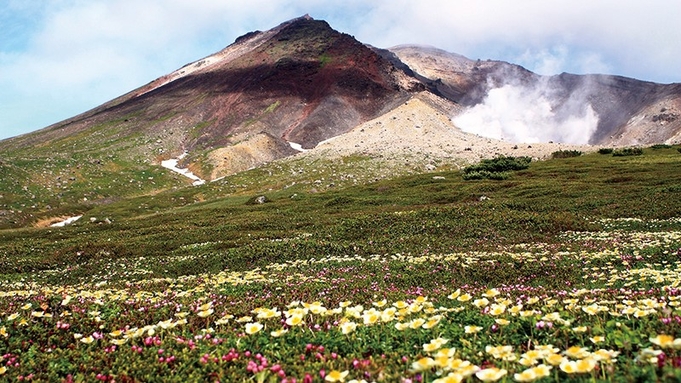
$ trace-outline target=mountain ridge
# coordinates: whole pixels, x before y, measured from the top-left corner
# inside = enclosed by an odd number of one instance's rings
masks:
[[[126,198],[141,198],[191,185],[191,181],[160,167],[162,161],[177,158],[180,167],[187,168],[202,179],[213,181],[276,161],[303,159],[333,161],[357,157],[390,162],[391,169],[385,175],[460,166],[497,155],[526,155],[543,159],[556,149],[595,150],[559,142],[525,144],[471,134],[452,120],[484,105],[495,91],[508,87],[546,98],[552,103],[547,111],[556,120],[573,118],[571,113],[593,107],[599,117],[592,144],[618,146],[681,142],[681,84],[658,84],[609,75],[571,75],[541,76],[517,65],[491,60],[474,60],[432,47],[406,45],[383,49],[361,43],[351,36],[334,30],[328,23],[305,16],[282,23],[270,30],[248,32],[223,49],[189,64],[86,112],[31,133],[0,141],[0,167],[5,181],[0,184],[0,227],[16,227],[48,217],[61,217]]]

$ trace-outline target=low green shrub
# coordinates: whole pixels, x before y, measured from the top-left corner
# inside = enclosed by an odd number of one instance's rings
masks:
[[[613,152],[613,148],[600,148],[598,151],[599,154],[612,154]]]
[[[613,151],[612,155],[617,157],[622,156],[635,156],[642,155],[643,153],[643,148],[634,147],[632,148],[624,148],[616,150]]]
[[[482,171],[495,172],[513,171],[527,169],[531,161],[531,158],[526,156],[516,157],[507,157],[502,155],[491,159],[484,159],[479,163],[465,168],[463,173],[469,173]]]
[[[501,180],[507,179],[509,176],[508,172],[526,169],[528,168],[532,158],[526,156],[514,157],[511,156],[507,157],[502,155],[491,159],[485,159],[477,164],[469,166],[463,169],[463,176],[464,180],[486,179]]]
[[[551,158],[557,159],[558,158],[565,158],[578,157],[584,154],[580,151],[576,150],[560,150],[552,153]]]
[[[672,148],[672,146],[665,144],[656,144],[651,146],[650,147],[650,148],[655,150],[664,149],[668,149]]]
[[[484,170],[476,171],[464,173],[463,178],[465,180],[476,180],[485,179],[500,180],[504,180],[509,178],[509,172],[491,172]]]

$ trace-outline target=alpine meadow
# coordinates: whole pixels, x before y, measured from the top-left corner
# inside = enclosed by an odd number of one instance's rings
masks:
[[[432,48],[405,45],[387,50],[368,46],[306,15],[264,32],[249,32],[224,49],[83,114],[32,133],[0,141],[0,381],[89,382],[515,382],[661,382],[681,380],[681,84],[663,85],[610,75],[538,75],[508,62],[472,60]],[[490,136],[458,126],[458,122],[492,121],[486,111],[501,103],[500,93],[522,91],[526,102],[543,109],[540,121],[547,129],[512,131],[505,125]],[[569,128],[592,124],[574,141]]]

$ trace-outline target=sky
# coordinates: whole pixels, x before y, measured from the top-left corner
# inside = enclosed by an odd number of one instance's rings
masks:
[[[316,19],[326,20],[335,29],[352,35],[362,42],[383,48],[404,44],[430,45],[474,59],[497,59],[515,63],[541,74],[578,73],[605,73],[664,83],[681,82],[681,30],[677,21],[681,12],[681,0],[484,0],[342,0],[247,0],[0,0],[0,133],[0,139],[34,131],[86,111],[183,66],[220,50],[230,44],[239,36],[254,30],[267,30],[287,20],[307,14]]]

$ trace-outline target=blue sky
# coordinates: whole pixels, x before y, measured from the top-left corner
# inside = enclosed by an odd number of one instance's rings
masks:
[[[543,74],[574,73],[609,73],[664,83],[681,82],[681,31],[677,20],[681,12],[681,0],[622,1],[618,0],[420,0],[347,0],[343,1],[313,0],[1,0],[0,6],[0,100],[0,139],[36,130],[83,112],[227,46],[237,37],[252,30],[266,30],[284,21],[308,13],[314,18],[327,20],[335,29],[353,35],[362,42],[383,48],[410,43],[430,45],[472,58],[506,60]]]

